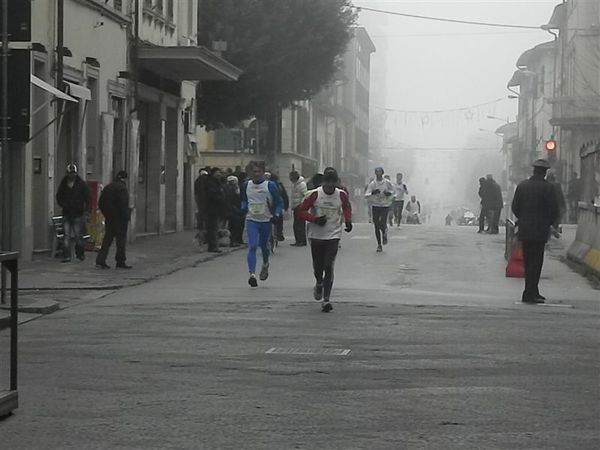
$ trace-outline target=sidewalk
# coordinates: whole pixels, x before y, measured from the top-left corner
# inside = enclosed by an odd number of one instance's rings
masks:
[[[195,239],[196,231],[190,230],[176,233],[138,238],[135,242],[127,245],[127,263],[133,266],[131,270],[115,269],[114,254],[115,249],[113,244],[107,263],[113,268],[105,270],[95,268],[95,252],[86,252],[86,260],[82,262],[75,259],[70,263],[61,263],[59,259],[44,256],[32,262],[21,262],[19,269],[19,309],[25,315],[19,320],[31,320],[31,315],[46,314],[55,311],[63,300],[97,298],[123,287],[134,286],[213,259],[221,255],[207,252],[205,245],[199,246]],[[222,246],[223,254],[227,254],[236,249]],[[0,319],[9,313],[0,309]],[[6,304],[1,307],[8,307],[9,298]]]

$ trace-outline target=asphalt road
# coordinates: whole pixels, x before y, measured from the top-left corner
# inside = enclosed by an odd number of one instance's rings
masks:
[[[0,423],[0,450],[69,449],[549,449],[600,449],[599,291],[554,258],[547,258],[541,288],[550,306],[518,305],[523,280],[504,278],[503,242],[500,236],[477,235],[473,228],[412,226],[391,231],[389,245],[377,255],[370,226],[362,224],[344,238],[337,263],[333,313],[323,314],[313,298],[309,249],[290,248],[288,239],[272,259],[270,279],[252,291],[246,283],[245,253],[239,252],[97,300],[90,300],[20,327],[20,407],[13,416]],[[7,334],[1,333],[0,348],[7,349]],[[3,363],[0,380],[7,380]]]

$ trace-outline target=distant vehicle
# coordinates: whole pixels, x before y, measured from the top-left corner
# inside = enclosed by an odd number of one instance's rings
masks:
[[[464,211],[462,215],[463,216],[458,217],[457,221],[457,225],[466,226],[478,225],[477,224],[477,216],[471,211]]]

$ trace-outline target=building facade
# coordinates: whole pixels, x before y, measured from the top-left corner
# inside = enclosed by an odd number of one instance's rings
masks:
[[[53,245],[52,216],[62,213],[55,201],[55,193],[69,163],[76,163],[81,177],[99,189],[111,181],[119,170],[127,170],[132,216],[130,239],[140,235],[176,231],[192,225],[195,210],[193,183],[199,157],[196,146],[195,103],[197,82],[205,79],[229,81],[237,80],[241,71],[210,51],[197,45],[198,23],[198,0],[63,0],[62,14],[58,1],[32,1],[31,86],[31,140],[11,158],[13,181],[10,247],[21,252],[23,259],[28,260],[36,253],[48,253]],[[63,41],[61,59],[57,49],[61,33]]]

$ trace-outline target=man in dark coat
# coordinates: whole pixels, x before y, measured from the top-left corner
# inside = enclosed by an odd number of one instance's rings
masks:
[[[209,174],[207,169],[201,169],[198,176],[195,181],[194,186],[194,193],[197,209],[196,217],[197,223],[199,242],[202,244],[204,232],[206,228],[206,205],[207,201],[206,196],[206,179],[208,178]]]
[[[229,175],[227,178],[227,183],[224,188],[227,207],[227,218],[230,235],[230,247],[239,247],[243,242],[244,215],[241,209],[241,202],[242,200],[238,177],[234,175]]]
[[[59,186],[56,196],[57,202],[62,209],[64,233],[63,252],[63,258],[62,262],[71,262],[71,235],[75,241],[76,258],[80,260],[85,260],[85,243],[83,238],[84,228],[91,204],[90,199],[90,190],[87,185],[78,174],[77,168],[75,164],[69,164],[67,168],[67,173],[62,180]]]
[[[98,203],[100,210],[104,216],[105,220],[105,232],[101,247],[96,259],[96,267],[103,269],[111,268],[106,264],[109,248],[116,237],[116,267],[120,269],[131,269],[131,266],[126,264],[126,256],[125,251],[127,236],[128,223],[130,219],[129,196],[128,190],[126,186],[126,181],[128,177],[127,172],[121,170],[117,175],[115,181],[109,184],[102,190]]]
[[[525,275],[525,289],[522,296],[522,303],[544,303],[545,298],[541,295],[538,288],[543,262],[545,244],[549,240],[550,228],[559,216],[559,206],[554,189],[550,183],[545,180],[546,173],[550,166],[546,160],[538,159],[533,164],[534,169],[533,176],[518,185],[513,198],[512,209],[518,220],[518,236],[523,248]]]
[[[504,206],[503,201],[501,186],[494,180],[492,175],[488,174],[486,177],[486,181],[489,191],[489,221],[488,232],[491,234],[499,234],[499,223],[501,212]]]
[[[219,221],[225,218],[227,213],[226,208],[226,201],[222,177],[222,171],[218,168],[212,168],[205,182],[206,202],[205,216],[206,220],[206,238],[208,246],[208,251],[212,253],[221,253],[218,243],[218,237]]]
[[[479,219],[479,226],[478,233],[483,233],[486,219],[488,220],[488,230],[489,228],[489,216],[491,201],[491,195],[489,183],[487,181],[483,176],[479,180],[479,185],[480,183],[478,194],[480,198],[481,209]]]

